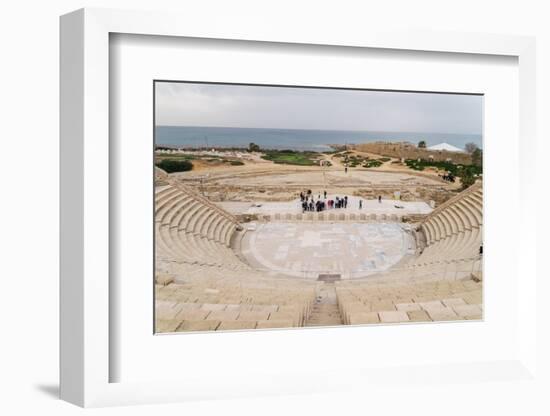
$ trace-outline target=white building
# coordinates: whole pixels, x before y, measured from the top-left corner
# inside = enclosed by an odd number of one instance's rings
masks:
[[[428,147],[427,150],[434,151],[445,151],[454,152],[465,153],[465,151],[461,149],[449,144],[444,142],[433,146]]]

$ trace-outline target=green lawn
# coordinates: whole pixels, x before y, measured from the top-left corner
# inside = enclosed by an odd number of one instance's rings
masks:
[[[315,152],[302,152],[287,150],[278,151],[276,150],[269,150],[261,157],[265,160],[269,160],[275,163],[282,164],[309,166],[318,165],[318,160],[319,154]]]

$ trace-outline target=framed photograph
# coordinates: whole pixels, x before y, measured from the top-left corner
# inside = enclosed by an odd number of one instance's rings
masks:
[[[155,333],[218,331],[466,320],[482,320],[483,255],[482,95],[263,85],[154,81],[155,122]]]
[[[526,196],[534,192],[526,172],[534,147],[534,39],[524,37],[472,34],[382,33],[368,30],[360,36],[285,31],[269,26],[236,34],[223,24],[211,29],[187,17],[164,14],[86,9],[61,17],[61,397],[82,407],[129,404],[380,388],[379,381],[398,378],[400,383],[428,389],[435,376],[438,382],[535,381],[536,322],[525,318],[536,314],[534,252],[536,219],[526,211]]]

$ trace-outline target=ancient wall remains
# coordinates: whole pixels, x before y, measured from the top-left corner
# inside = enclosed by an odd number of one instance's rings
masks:
[[[365,143],[352,146],[354,149],[359,151],[377,154],[384,156],[408,159],[423,159],[427,160],[431,158],[435,161],[444,161],[449,160],[457,164],[472,164],[471,154],[445,151],[431,151],[426,149],[418,148],[415,144],[408,142],[383,142],[379,142]]]

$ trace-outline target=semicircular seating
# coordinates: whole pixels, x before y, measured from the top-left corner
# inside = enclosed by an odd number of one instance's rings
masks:
[[[411,262],[410,267],[444,262],[473,261],[477,257],[482,241],[482,203],[483,193],[482,184],[478,182],[469,188],[436,209],[421,223],[419,230],[424,234],[427,245],[420,256]]]
[[[236,218],[190,188],[172,180],[166,175],[158,174],[162,179],[162,186],[157,186],[155,191],[156,311],[156,332],[166,332],[274,328],[300,326],[305,324],[316,295],[316,282],[284,278],[253,270],[236,255],[231,248],[231,239],[240,225]]]
[[[402,267],[394,268],[365,279],[360,279],[337,282],[337,299],[340,312],[344,323],[349,325],[420,321],[437,321],[448,320],[481,319],[483,311],[482,306],[482,263],[479,251],[482,240],[482,184],[478,182],[440,206],[424,219],[417,229],[423,235],[426,245],[420,255],[416,256]]]
[[[312,306],[316,299],[319,282],[286,277],[251,268],[230,248],[240,227],[236,218],[191,188],[161,175],[162,185],[157,187],[155,192],[156,308],[156,332],[167,332],[274,328],[304,326],[311,314]],[[407,263],[368,278],[335,282],[338,309],[344,324],[359,324],[470,319],[481,319],[482,312],[481,260],[479,254],[483,228],[482,183],[478,183],[438,207],[419,224],[418,231],[425,243],[421,253]]]

